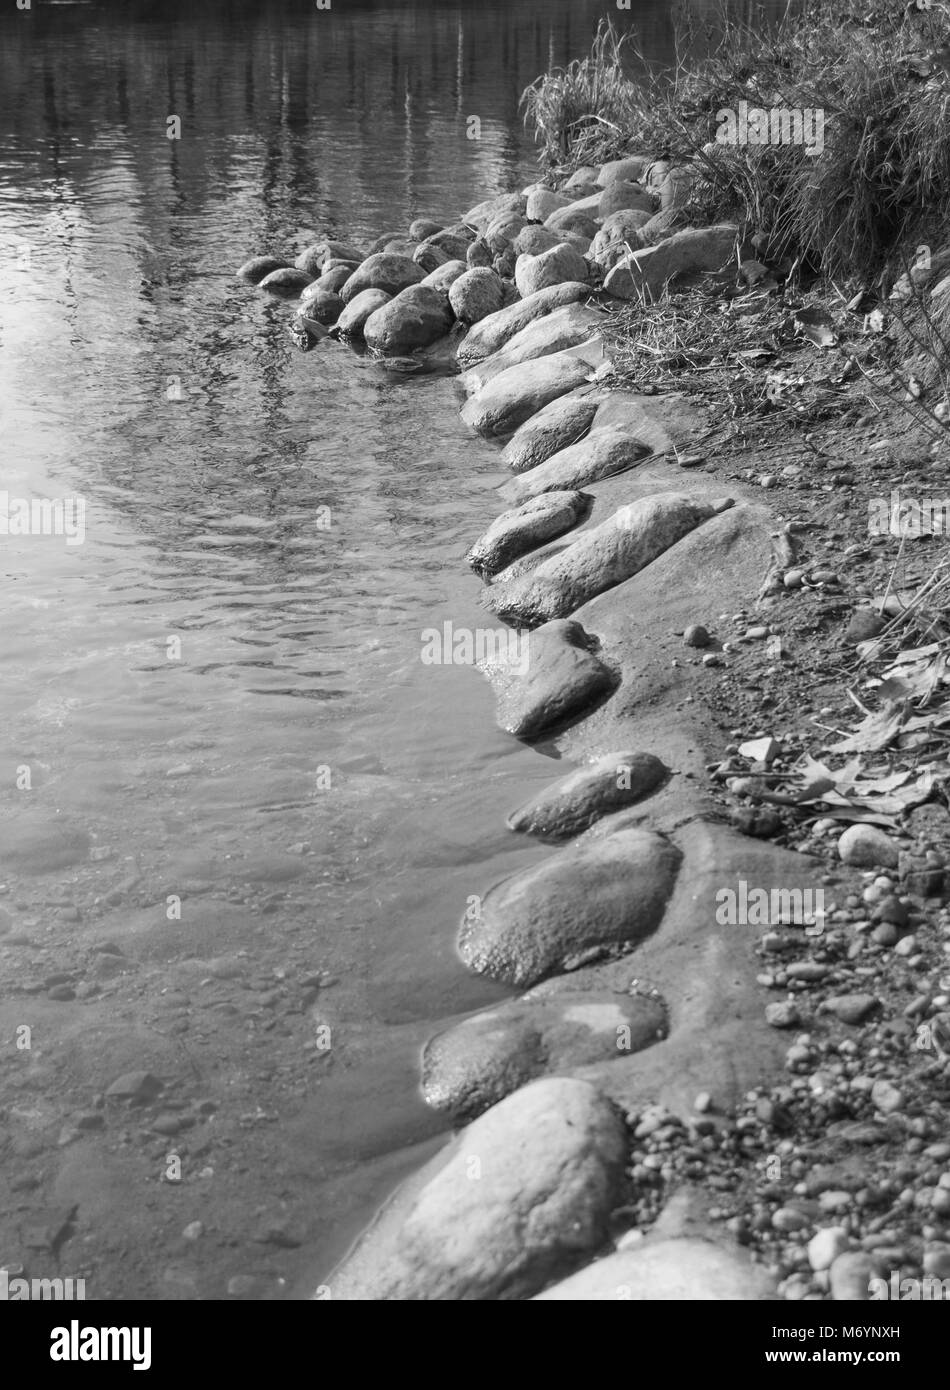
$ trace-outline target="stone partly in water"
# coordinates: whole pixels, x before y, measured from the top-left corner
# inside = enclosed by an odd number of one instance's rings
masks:
[[[597,595],[631,577],[698,526],[731,505],[731,500],[713,501],[686,494],[666,493],[651,495],[620,509],[598,526],[583,533],[574,543],[543,561],[528,575],[492,589],[487,597],[491,608],[507,621],[528,627],[566,616]]]
[[[520,473],[535,468],[560,450],[579,442],[587,433],[604,393],[586,385],[581,388],[550,403],[532,417],[515,432],[502,454],[503,461],[513,472]]]
[[[350,263],[342,262],[336,262],[332,266],[328,265],[314,284],[307,289],[319,290],[338,295],[343,285],[357,267]]]
[[[409,228],[409,236],[414,239],[422,241],[444,229],[444,224],[431,219],[422,217],[413,220]]]
[[[577,490],[547,493],[499,516],[473,546],[466,557],[473,570],[483,578],[491,577],[520,556],[571,529],[586,514],[591,500]]]
[[[779,1299],[774,1284],[762,1268],[756,1265],[736,1246],[726,1246],[705,1239],[685,1237],[647,1242],[618,1251],[601,1259],[538,1295],[534,1301],[617,1301],[758,1301]]]
[[[604,819],[566,847],[490,889],[462,922],[458,946],[464,963],[475,972],[517,987],[528,987],[553,974],[568,971],[597,958],[632,949],[659,926],[676,879],[681,853],[663,836],[630,823],[630,811]]]
[[[580,282],[571,282],[550,287],[515,303],[481,320],[465,338],[459,349],[458,358],[460,366],[469,367],[501,349],[508,340],[534,320],[561,306],[587,298],[591,292],[589,284]]]
[[[515,268],[515,281],[519,292],[524,299],[542,289],[568,282],[585,282],[589,277],[589,269],[583,256],[571,245],[560,244],[535,256],[518,256]]]
[[[408,353],[417,348],[429,346],[445,335],[452,323],[452,315],[444,294],[428,286],[413,285],[403,290],[368,318],[363,327],[364,338],[369,347],[386,354]]]
[[[267,276],[277,270],[291,268],[287,260],[270,255],[262,255],[250,259],[241,266],[236,273],[238,277],[252,284],[258,284]]]
[[[347,280],[340,291],[342,299],[348,304],[359,293],[366,289],[381,289],[393,296],[409,286],[420,282],[424,277],[424,271],[408,257],[381,252],[366,258]]]
[[[338,334],[342,337],[358,337],[362,335],[364,325],[371,315],[390,301],[392,297],[386,292],[377,288],[363,291],[350,300],[340,315],[336,325]]]
[[[605,316],[599,311],[576,302],[562,307],[530,323],[508,341],[500,352],[492,355],[468,370],[461,379],[462,389],[469,395],[480,389],[503,371],[522,362],[553,354],[589,341],[603,325]]]
[[[449,302],[457,318],[465,324],[473,325],[503,307],[505,293],[503,281],[488,267],[472,268],[452,282],[449,292]]]
[[[301,310],[324,327],[330,327],[337,322],[345,307],[342,300],[338,295],[318,288],[314,293],[306,293],[302,296],[300,306]]]
[[[355,248],[348,244],[332,240],[323,240],[308,246],[295,259],[294,265],[315,278],[327,269],[327,263],[332,260],[343,260],[355,267],[363,258],[362,254]]]
[[[311,282],[313,277],[305,272],[292,267],[285,267],[271,272],[259,281],[259,288],[267,292],[287,297],[297,297]]]
[[[644,295],[650,298],[658,297],[667,282],[682,274],[719,271],[730,264],[734,257],[737,228],[730,223],[699,229],[688,229],[670,236],[655,246],[648,246],[619,261],[604,280],[604,291],[623,299],[633,299]]]
[[[548,996],[535,994],[513,1000],[463,1021],[428,1042],[423,1055],[423,1094],[428,1105],[459,1120],[472,1119],[509,1094],[538,1077],[627,1056],[652,1045],[666,1034],[666,1010],[661,1000],[649,996],[560,991]]]
[[[653,453],[649,444],[623,428],[595,428],[576,444],[568,446],[551,455],[545,462],[517,476],[500,489],[502,496],[513,505],[553,490],[578,489],[631,468]]]
[[[507,824],[511,830],[532,835],[542,840],[555,843],[571,838],[587,830],[596,820],[632,805],[654,792],[669,777],[669,770],[654,754],[632,751],[623,751],[605,755],[564,777],[520,807],[508,817]]]
[[[607,1240],[611,1212],[621,1199],[627,1146],[623,1117],[588,1083],[564,1078],[544,1078],[521,1088],[471,1123],[443,1154],[438,1154],[418,1182],[399,1192],[328,1282],[332,1300],[444,1301],[525,1299],[593,1255]]]
[[[545,625],[530,634],[501,634],[506,639],[499,654],[480,663],[494,686],[498,704],[498,723],[505,731],[522,738],[539,737],[580,714],[614,688],[617,682],[615,674],[596,656],[597,642],[575,621],[559,621]]]
[[[477,433],[485,437],[502,436],[511,433],[550,401],[575,389],[588,379],[591,369],[588,363],[568,353],[557,353],[516,365],[501,372],[467,401],[461,412],[463,420]]]

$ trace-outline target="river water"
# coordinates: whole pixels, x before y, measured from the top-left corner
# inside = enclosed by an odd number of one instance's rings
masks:
[[[332,343],[301,356],[287,337],[288,307],[234,281],[234,268],[260,250],[298,250],[322,233],[364,243],[423,214],[449,221],[483,195],[530,180],[535,155],[518,116],[518,94],[544,67],[584,54],[604,5],[583,0],[452,3],[210,3],[35,4],[0,17],[0,379],[3,513],[22,499],[79,499],[85,536],[0,535],[3,649],[0,844],[0,1150],[21,1178],[0,1259],[23,1255],[22,1222],[56,1204],[77,1205],[67,1273],[90,1273],[90,1297],[220,1297],[233,1277],[250,1298],[297,1294],[327,1269],[395,1180],[441,1140],[418,1095],[418,1050],[438,1024],[501,996],[459,966],[453,938],[466,899],[532,857],[504,831],[504,813],[553,775],[552,761],[496,732],[489,689],[472,667],[421,663],[422,629],[484,622],[463,551],[497,511],[495,455],[460,428],[452,385],[435,377],[397,379]],[[215,1118],[179,1143],[192,1186],[167,1199],[153,1181],[166,1141],[116,1121],[77,1135],[69,1125],[120,1072],[138,1065],[175,1078],[183,1114],[204,1095]],[[666,4],[633,4],[647,52],[667,56],[673,35]],[[35,1018],[38,1038],[27,1083],[11,1050],[12,1026]],[[103,942],[124,952],[130,973],[100,971]],[[481,140],[465,138],[470,115],[481,118]],[[168,116],[181,117],[181,139],[167,139]],[[204,1233],[183,1243],[181,1229],[197,1219]]]

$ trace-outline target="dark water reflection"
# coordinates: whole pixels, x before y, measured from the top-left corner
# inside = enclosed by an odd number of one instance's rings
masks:
[[[582,0],[520,0],[516,3],[276,3],[35,4],[29,13],[5,4],[0,21],[0,361],[4,490],[14,497],[84,497],[87,540],[72,549],[56,538],[1,538],[4,744],[0,756],[2,874],[29,927],[52,886],[76,903],[75,951],[103,932],[118,938],[185,881],[199,898],[247,906],[247,937],[202,945],[203,954],[244,946],[260,970],[330,969],[341,1060],[337,1078],[319,1088],[296,1083],[268,1159],[313,1218],[302,1257],[318,1268],[393,1179],[385,1154],[435,1131],[415,1092],[418,1048],[431,1022],[487,1002],[498,993],[466,976],[454,957],[453,934],[463,901],[532,855],[503,833],[504,812],[550,775],[550,764],[494,732],[489,692],[472,669],[420,665],[422,627],[479,625],[478,590],[459,558],[495,511],[492,454],[460,432],[451,387],[433,378],[397,382],[333,344],[300,357],[286,336],[288,310],[233,281],[233,268],[259,249],[298,249],[320,232],[363,241],[423,213],[452,218],[486,192],[528,181],[534,156],[516,110],[520,91],[546,66],[584,54],[605,5]],[[38,878],[23,827],[42,835],[66,822],[113,852]],[[646,51],[661,61],[672,48],[669,8],[658,0],[612,17],[638,23]],[[14,779],[24,761],[35,770],[27,809]],[[246,1064],[222,1043],[220,1068],[237,1078]],[[237,1202],[254,1203],[252,1145],[247,1192],[235,1178]],[[467,116],[481,118],[482,139],[465,139]],[[166,138],[168,116],[181,117],[181,140]],[[332,769],[332,791],[317,789],[321,767]],[[128,1295],[155,1296],[147,1277]],[[181,659],[168,660],[169,638],[180,639]],[[131,869],[139,887],[121,897]]]

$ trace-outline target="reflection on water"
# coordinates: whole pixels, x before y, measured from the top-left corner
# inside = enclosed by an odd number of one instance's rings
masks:
[[[148,1011],[187,956],[243,949],[260,974],[279,981],[318,966],[333,975],[337,1070],[321,1085],[300,1078],[298,1047],[258,1075],[230,1034],[217,1035],[217,1076],[247,1086],[249,1104],[278,1109],[282,1123],[265,1160],[312,1219],[297,1269],[316,1268],[343,1243],[395,1175],[386,1154],[438,1130],[416,1096],[417,1051],[430,1023],[498,996],[458,967],[452,941],[462,902],[535,852],[510,845],[503,814],[549,774],[549,764],[494,732],[489,691],[471,670],[420,664],[421,628],[484,620],[460,556],[494,513],[492,454],[459,430],[451,386],[435,379],[393,380],[333,343],[300,357],[287,336],[288,309],[233,281],[233,268],[256,251],[298,249],[321,232],[364,241],[424,213],[451,218],[486,193],[530,178],[533,154],[517,115],[518,94],[540,69],[585,53],[604,5],[583,0],[522,0],[512,3],[349,3],[321,12],[309,3],[39,5],[0,16],[0,393],[3,410],[3,489],[13,498],[82,496],[87,540],[75,548],[52,536],[0,539],[4,659],[0,826],[7,839],[2,875],[28,930],[38,930],[50,892],[65,893],[75,910],[69,945],[78,957],[98,938],[150,942],[148,913],[182,888],[204,904],[209,937],[146,946],[137,1009]],[[643,3],[635,14],[648,52],[666,56],[673,34],[666,4]],[[51,875],[37,850],[69,831],[92,848]],[[247,1136],[234,1200],[252,1206],[264,1159]],[[124,1294],[156,1296],[149,1275],[138,1273]],[[464,138],[468,115],[481,117],[481,141]],[[17,769],[30,765],[31,791],[16,790]],[[181,140],[166,138],[168,116],[181,117]]]

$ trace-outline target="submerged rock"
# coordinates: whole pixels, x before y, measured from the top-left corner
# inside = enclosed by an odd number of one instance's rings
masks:
[[[452,314],[444,294],[428,286],[412,285],[399,293],[387,303],[370,315],[363,325],[364,338],[369,347],[387,354],[407,353],[416,348],[429,346],[446,334],[452,322]]]
[[[501,495],[510,503],[519,503],[553,490],[577,489],[626,470],[653,454],[648,444],[622,427],[603,427],[594,429],[576,444],[564,448],[553,454],[544,462],[514,478],[500,489]]]
[[[345,303],[349,303],[359,293],[366,289],[381,289],[393,296],[409,286],[420,282],[424,277],[424,271],[408,257],[381,252],[367,257],[346,281],[340,292]]]
[[[541,562],[530,574],[491,589],[486,599],[489,606],[507,621],[530,626],[565,617],[597,595],[631,577],[700,524],[732,505],[731,498],[713,502],[691,494],[666,493],[650,495],[621,509],[598,526],[583,533],[574,543]]]
[[[562,449],[580,441],[588,431],[603,394],[588,384],[581,388],[550,403],[519,427],[505,448],[501,458],[514,473],[520,473],[534,468]]]
[[[461,366],[467,367],[500,350],[508,340],[534,320],[563,305],[587,298],[591,292],[589,284],[578,282],[571,282],[553,286],[521,300],[481,320],[466,337],[460,347],[458,357]]]
[[[564,1078],[546,1078],[525,1086],[480,1116],[415,1180],[404,1186],[328,1282],[334,1300],[460,1301],[525,1299],[599,1249],[607,1237],[611,1212],[621,1198],[627,1147],[622,1115],[588,1083]]]
[[[337,329],[340,336],[347,337],[357,337],[362,335],[364,325],[371,315],[390,301],[392,296],[380,289],[369,289],[361,292],[352,298],[342,311],[337,322]]]
[[[275,271],[291,267],[287,260],[270,255],[261,255],[250,259],[241,266],[236,273],[238,277],[252,284],[258,284],[267,276]]]
[[[585,831],[598,819],[632,805],[655,791],[668,778],[669,770],[654,754],[640,752],[622,751],[602,756],[592,763],[569,774],[520,807],[507,818],[507,825],[511,830],[532,835],[543,840],[556,843],[573,837]]]
[[[461,412],[462,418],[475,432],[488,437],[509,434],[550,401],[575,389],[587,380],[591,370],[589,364],[575,356],[562,352],[519,364],[502,371],[467,401]]]
[[[498,723],[505,731],[522,738],[536,738],[576,716],[614,688],[618,678],[595,654],[597,644],[576,621],[559,621],[544,625],[531,634],[519,634],[517,642],[497,661],[483,663],[483,669],[493,684],[498,704]]]
[[[601,956],[632,948],[659,927],[675,882],[681,853],[661,835],[629,824],[629,813],[621,813],[598,822],[592,830],[535,865],[502,881],[483,896],[476,912],[463,921],[459,939],[460,955],[470,970],[512,985],[525,988],[549,976],[577,967]]]
[[[548,493],[498,517],[473,546],[466,557],[473,570],[483,577],[490,577],[525,553],[571,529],[586,514],[591,500],[575,490]]]
[[[471,325],[502,308],[505,291],[503,282],[494,271],[486,267],[477,267],[465,272],[452,282],[449,292],[449,302],[457,318],[464,323]]]
[[[642,1050],[665,1036],[666,1010],[659,998],[601,992],[562,991],[545,997],[537,994],[510,1001],[468,1019],[432,1039],[424,1048],[422,1068],[423,1097],[432,1108],[450,1114],[455,1120],[473,1118],[520,1087],[541,1076],[596,1062],[607,1062]]]
[[[559,244],[535,256],[519,255],[515,268],[515,281],[519,292],[524,299],[540,290],[568,282],[585,282],[589,277],[589,269],[583,256],[573,247],[567,244]]]
[[[313,277],[298,269],[291,267],[285,267],[272,271],[259,281],[259,288],[268,292],[287,297],[297,297],[311,282]]]

